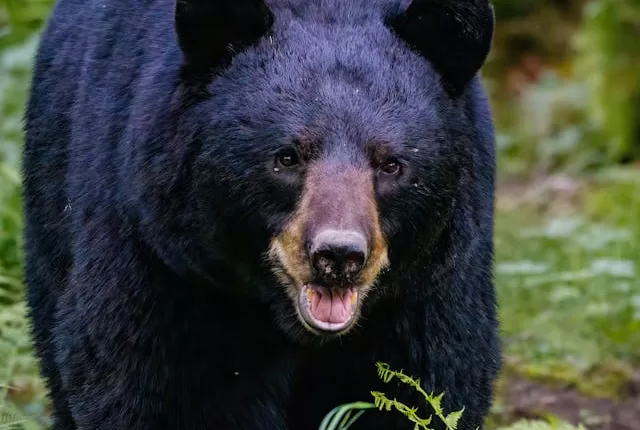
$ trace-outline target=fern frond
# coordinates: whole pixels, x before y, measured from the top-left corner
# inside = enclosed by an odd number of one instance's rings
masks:
[[[411,408],[395,399],[390,399],[386,397],[384,393],[373,391],[371,393],[374,398],[374,405],[380,410],[391,411],[392,408],[401,413],[410,421],[415,424],[414,429],[433,430],[427,426],[432,422],[432,416],[425,419],[421,418],[417,415],[417,407]]]
[[[386,383],[388,383],[395,378],[401,382],[414,388],[434,410],[434,414],[447,426],[447,430],[456,430],[459,420],[464,412],[464,408],[458,411],[451,412],[445,417],[441,402],[444,395],[444,392],[436,396],[432,393],[427,393],[422,387],[420,379],[406,375],[401,369],[400,371],[392,370],[387,363],[377,362],[376,365],[379,377]],[[409,410],[417,410],[417,408],[413,409],[409,409],[407,406],[400,403],[394,404],[395,399],[392,401],[386,398],[382,399],[374,395],[374,398],[389,411],[391,406],[395,406],[398,410],[397,404]],[[392,403],[383,403],[386,400]],[[413,414],[418,420],[419,418]],[[429,422],[432,420],[430,416]],[[380,407],[377,403],[376,406]]]

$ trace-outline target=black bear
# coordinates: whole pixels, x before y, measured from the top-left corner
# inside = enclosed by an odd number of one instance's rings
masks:
[[[369,401],[375,389],[415,407],[424,418],[431,411],[410,386],[379,381],[374,363],[380,361],[419,379],[426,391],[444,394],[444,411],[465,410],[458,429],[469,430],[481,426],[490,406],[493,382],[501,364],[492,270],[493,254],[494,132],[490,108],[478,74],[490,50],[494,28],[493,8],[482,0],[59,0],[41,38],[25,120],[24,194],[26,221],[26,282],[35,343],[53,403],[56,430],[258,429],[315,430],[330,409],[351,401]],[[401,413],[374,410],[362,414],[351,429],[409,429],[414,427]]]

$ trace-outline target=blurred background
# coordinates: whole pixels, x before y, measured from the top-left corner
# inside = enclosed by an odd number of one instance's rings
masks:
[[[557,429],[563,421],[599,430],[640,430],[640,124],[640,0],[493,0],[498,20],[494,48],[482,74],[492,98],[498,134],[499,179],[497,196],[495,273],[506,358],[505,369],[497,385],[497,398],[486,428],[492,430],[529,418],[545,421]],[[32,353],[23,299],[20,173],[23,110],[38,33],[52,9],[52,0],[0,0],[0,429],[43,429],[48,427],[48,406]]]

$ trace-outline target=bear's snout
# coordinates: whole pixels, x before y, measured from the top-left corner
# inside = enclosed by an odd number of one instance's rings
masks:
[[[381,228],[371,171],[364,167],[326,161],[318,161],[311,165],[305,175],[305,186],[290,220],[282,232],[273,238],[269,252],[274,271],[287,290],[305,326],[316,332],[345,332],[358,320],[359,306],[375,283],[381,271],[389,265],[387,245]]]

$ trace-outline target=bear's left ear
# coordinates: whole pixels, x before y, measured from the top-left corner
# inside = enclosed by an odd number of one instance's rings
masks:
[[[488,0],[413,0],[405,12],[389,19],[387,23],[396,34],[432,63],[440,74],[447,89],[453,94],[458,94],[475,75],[484,63],[491,48],[494,30],[494,11]]]
[[[175,28],[179,45],[185,57],[185,64],[188,68],[203,71],[225,66],[237,52],[256,42],[260,37],[264,36],[273,24],[273,15],[269,9],[262,0],[177,0],[175,10]]]

